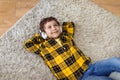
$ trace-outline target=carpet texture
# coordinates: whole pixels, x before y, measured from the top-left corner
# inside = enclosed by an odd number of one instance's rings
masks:
[[[86,55],[91,57],[93,62],[99,60],[115,56],[120,57],[120,18],[117,17],[113,15],[107,11],[101,8],[89,0],[40,0],[40,2],[32,9],[28,12],[18,21],[13,25],[11,29],[6,32],[5,34],[0,37],[0,80],[56,80],[56,79],[53,75],[40,57],[36,55],[26,51],[23,47],[23,43],[26,39],[30,38],[33,34],[38,32],[38,26],[41,19],[41,18],[49,16],[53,16],[57,18],[61,23],[64,21],[72,21],[74,22],[76,26],[75,33],[75,41],[77,45]]]

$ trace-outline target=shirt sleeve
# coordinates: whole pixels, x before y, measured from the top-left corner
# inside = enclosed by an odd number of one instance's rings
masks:
[[[24,45],[24,47],[26,50],[36,54],[40,54],[41,50],[40,49],[40,44],[41,46],[42,39],[39,34],[34,34],[36,35],[32,36],[32,38],[26,40],[23,45]]]
[[[73,37],[74,35],[74,30],[75,26],[73,22],[63,22],[62,27],[64,35],[65,34]]]

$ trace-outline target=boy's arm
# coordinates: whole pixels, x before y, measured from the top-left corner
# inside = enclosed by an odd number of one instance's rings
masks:
[[[41,52],[39,47],[41,44],[42,39],[39,34],[35,34],[32,38],[29,39],[24,42],[24,46],[26,50],[36,54],[40,54],[40,52]]]
[[[63,33],[64,33],[73,37],[74,35],[74,28],[75,26],[73,22],[63,22],[62,27],[63,25]]]

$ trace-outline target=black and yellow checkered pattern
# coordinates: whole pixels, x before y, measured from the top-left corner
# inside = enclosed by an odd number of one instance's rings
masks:
[[[73,40],[74,28],[74,24],[71,22],[64,22],[63,25],[63,32],[59,38],[58,38],[60,42],[63,45],[60,45],[56,39],[47,39],[45,40],[41,38],[39,34],[35,34],[32,38],[27,40],[24,44],[26,49],[31,52],[35,53],[39,55],[43,58],[45,62],[53,73],[57,78],[59,80],[75,80],[79,79],[82,75],[87,69],[88,67],[89,62],[90,64],[90,58],[86,57],[81,51],[81,50],[76,47]]]

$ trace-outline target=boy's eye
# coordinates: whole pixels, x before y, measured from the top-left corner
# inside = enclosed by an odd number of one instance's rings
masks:
[[[52,28],[50,27],[52,26],[48,26],[48,29]]]
[[[57,24],[53,26],[59,26]]]

